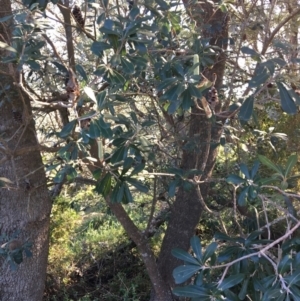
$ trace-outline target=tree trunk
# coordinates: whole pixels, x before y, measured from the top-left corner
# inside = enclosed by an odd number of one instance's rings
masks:
[[[0,189],[0,224],[1,250],[5,252],[0,261],[0,273],[1,277],[0,286],[0,301],[42,301],[47,263],[49,222],[51,203],[47,190],[45,174],[36,136],[29,99],[16,84],[20,78],[14,65],[0,64],[0,99],[1,105],[0,116],[1,124],[0,129],[1,133],[0,137],[0,176],[12,181],[8,186]],[[6,255],[11,255],[21,250],[26,242],[32,243],[31,251],[33,256],[28,258],[24,257],[17,270],[13,271],[5,258],[9,259]],[[12,22],[0,23],[0,33],[5,42],[9,44],[11,39]],[[0,18],[12,14],[10,0],[3,0],[1,3]],[[9,54],[4,51],[0,51],[1,58]]]
[[[184,191],[183,187],[180,187],[173,206],[171,216],[165,236],[162,245],[158,263],[159,270],[165,282],[172,288],[175,286],[174,280],[172,274],[173,270],[182,263],[171,255],[171,250],[178,247],[187,250],[191,246],[189,242],[199,221],[202,212],[202,208],[199,197],[195,189],[188,191]],[[193,106],[189,131],[189,141],[193,143],[193,147],[183,151],[181,168],[187,171],[191,169],[197,169],[203,172],[200,180],[205,180],[211,176],[214,167],[217,154],[217,148],[213,147],[213,144],[219,142],[222,131],[222,126],[213,121],[207,119],[206,116],[200,115],[198,109]],[[217,45],[222,48],[226,48],[228,33],[228,19],[226,15],[219,10],[214,11],[213,6],[208,2],[201,4],[190,4],[190,2],[184,2],[187,10],[190,14],[192,19],[201,20],[202,24],[198,20],[197,24],[203,38],[210,38],[210,45]],[[222,84],[225,67],[225,56],[222,51],[215,59],[215,63],[212,69],[202,71],[208,79],[213,80],[213,74],[217,74],[217,79],[215,87],[218,91]],[[204,200],[207,198],[209,186],[203,183],[200,187],[201,194]],[[221,109],[221,103],[214,108],[217,114]],[[150,300],[157,301],[155,296]],[[205,31],[210,27],[210,32]]]

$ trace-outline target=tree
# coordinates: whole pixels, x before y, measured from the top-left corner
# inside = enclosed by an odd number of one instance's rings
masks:
[[[40,129],[59,150],[46,169],[58,192],[69,181],[93,184],[136,245],[140,253],[153,285],[152,301],[167,301],[177,298],[170,293],[175,285],[173,271],[181,262],[171,253],[174,248],[188,249],[190,240],[202,214],[212,216],[222,231],[228,232],[224,224],[227,215],[233,215],[233,223],[243,237],[251,231],[241,222],[252,221],[253,230],[260,230],[260,223],[254,223],[257,208],[264,208],[264,203],[256,189],[264,185],[255,178],[258,166],[255,162],[261,149],[251,149],[251,140],[258,144],[268,143],[276,151],[275,140],[286,138],[280,132],[256,130],[263,126],[262,107],[279,113],[281,109],[291,115],[296,114],[299,97],[297,93],[298,81],[290,72],[298,63],[297,54],[290,55],[290,51],[295,42],[298,27],[294,26],[291,38],[287,40],[282,32],[293,22],[298,22],[299,9],[291,10],[289,5],[279,8],[275,2],[257,1],[236,3],[207,1],[199,3],[183,1],[183,6],[175,1],[167,2],[160,0],[126,4],[90,1],[80,6],[71,6],[69,1],[52,1],[52,10],[48,10],[46,1],[22,1],[33,13],[26,39],[28,52],[18,52],[18,59],[23,62],[27,81],[24,87],[34,104],[33,110],[52,120],[53,127],[40,123]],[[157,264],[149,243],[149,231],[160,192],[171,201],[170,216]],[[152,208],[147,228],[141,232],[126,213],[126,204],[132,202],[136,191],[153,194]],[[48,29],[47,17],[54,22],[66,39],[67,56],[60,46],[52,42],[61,38]],[[281,195],[289,186],[285,172],[263,156],[261,162],[277,171],[284,183],[279,188]],[[221,148],[229,168],[219,159],[219,165],[224,173],[222,178],[213,177],[218,153]],[[17,14],[20,26],[26,28],[28,22],[22,14]],[[234,175],[233,166],[237,160],[241,175]],[[211,248],[209,259],[215,253],[216,243]],[[55,16],[60,10],[63,22]],[[296,164],[293,155],[287,162]],[[278,177],[268,179],[278,184]],[[254,165],[250,176],[248,165]],[[263,188],[275,191],[277,186]],[[263,223],[269,230],[267,217]],[[47,18],[33,18],[39,14]],[[223,198],[216,190],[224,192]],[[222,299],[224,293],[217,291]],[[226,157],[229,149],[231,158]]]
[[[1,208],[0,215],[1,246],[0,250],[3,260],[0,268],[1,278],[0,290],[1,300],[41,300],[43,295],[47,263],[49,226],[51,203],[46,184],[44,168],[36,135],[30,101],[28,97],[22,88],[23,83],[22,74],[15,63],[4,64],[2,60],[0,65],[1,93],[1,108],[0,112],[1,124],[1,134],[0,143],[1,147],[0,158],[1,165],[0,170],[1,177],[0,204]],[[1,1],[2,8],[0,12],[0,17],[2,21],[0,25],[1,46],[13,43],[12,33],[13,27],[11,5],[9,0]],[[13,60],[15,49],[4,46],[1,50],[1,59],[8,61]]]

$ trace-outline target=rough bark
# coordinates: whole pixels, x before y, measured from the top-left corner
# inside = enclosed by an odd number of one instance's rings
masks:
[[[202,211],[202,207],[197,193],[195,189],[187,191],[180,187],[175,200],[171,216],[165,236],[162,245],[158,263],[159,270],[165,282],[172,288],[175,286],[174,280],[172,274],[173,270],[182,263],[171,255],[171,250],[176,247],[187,250],[189,247],[189,242],[199,221]],[[222,131],[222,127],[218,124],[207,119],[205,116],[192,113],[199,113],[195,107],[192,110],[189,132],[189,138],[194,144],[194,148],[183,150],[182,162],[181,167],[183,170],[196,169],[203,171],[202,181],[210,177],[214,167],[217,154],[217,148],[213,148],[213,144],[219,141]],[[210,45],[217,45],[222,48],[226,48],[228,33],[228,20],[226,15],[219,10],[215,11],[213,6],[208,2],[197,4],[184,3],[191,17],[195,20],[202,20],[197,22],[198,27],[202,37],[206,38],[210,38]],[[212,81],[214,72],[217,76],[216,87],[218,91],[222,84],[224,74],[226,57],[222,51],[215,57],[215,63],[212,69],[203,70],[204,75]],[[201,185],[200,189],[203,199],[206,199],[208,191],[208,185]],[[220,103],[216,108],[216,112],[220,112],[221,106]],[[157,301],[154,295],[152,300]],[[215,29],[220,27],[220,31]],[[213,30],[215,31],[212,35]]]
[[[8,179],[12,182],[9,188],[0,188],[0,236],[8,238],[2,240],[2,244],[8,242],[12,234],[19,231],[15,246],[11,243],[5,246],[11,250],[20,248],[27,241],[33,244],[32,250],[33,257],[25,258],[16,271],[12,270],[4,258],[0,258],[0,300],[5,301],[38,301],[42,300],[47,263],[49,222],[51,204],[46,185],[46,180],[41,156],[37,147],[37,140],[29,100],[16,84],[20,80],[14,65],[6,65],[0,64],[0,80],[2,93],[0,95],[1,108],[0,113],[1,124],[0,128],[1,132],[0,144],[1,148],[0,157],[0,176]],[[7,22],[0,24],[0,34],[6,43],[10,43],[12,24]],[[11,14],[10,0],[3,0],[1,3],[0,18]],[[0,57],[8,54],[2,51]]]

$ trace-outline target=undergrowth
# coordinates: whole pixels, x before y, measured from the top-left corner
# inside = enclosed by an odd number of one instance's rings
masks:
[[[57,198],[53,206],[51,217],[51,227],[50,246],[46,287],[44,301],[69,301],[73,300],[86,301],[138,301],[149,300],[151,285],[143,264],[137,252],[130,242],[123,229],[114,216],[109,210],[102,199],[94,193],[89,186],[85,190],[66,192],[64,196]],[[146,227],[148,213],[151,200],[144,197],[138,197],[134,204],[130,204],[126,209],[134,221],[141,229]],[[152,241],[153,246],[160,244],[161,238],[158,234]]]

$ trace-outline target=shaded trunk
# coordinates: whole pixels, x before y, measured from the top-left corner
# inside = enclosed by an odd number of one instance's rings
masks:
[[[162,245],[158,263],[159,270],[165,282],[172,288],[175,286],[174,280],[172,274],[173,270],[182,263],[171,255],[171,250],[178,247],[187,250],[189,247],[189,242],[199,221],[202,211],[202,207],[196,189],[192,189],[187,191],[180,187],[173,206],[171,216],[165,236]],[[205,180],[211,176],[218,151],[214,144],[219,142],[222,131],[222,126],[218,123],[208,120],[205,116],[196,114],[200,112],[193,106],[189,131],[189,143],[192,147],[185,146],[183,152],[181,168],[184,170],[197,169],[203,172],[200,180]],[[219,10],[215,11],[213,7],[209,2],[202,4],[195,4],[185,3],[186,8],[192,19],[199,20],[197,24],[202,37],[205,38],[210,38],[210,45],[217,45],[222,48],[226,48],[228,33],[228,19],[226,15]],[[226,57],[224,53],[220,52],[215,58],[215,63],[212,69],[203,70],[203,73],[208,79],[213,80],[213,74],[217,74],[217,79],[215,87],[218,91],[222,84],[224,74]],[[199,187],[204,201],[207,197],[209,186],[205,183]],[[218,113],[221,109],[221,104],[218,104],[215,109]],[[156,301],[155,295],[151,300]]]
[[[0,95],[1,108],[0,112],[1,128],[0,176],[10,180],[9,188],[0,188],[0,226],[1,248],[4,254],[0,260],[0,297],[1,301],[42,301],[47,264],[49,221],[51,206],[51,201],[48,194],[45,175],[42,161],[39,151],[29,100],[16,85],[19,79],[15,66],[0,64],[0,81],[2,93]],[[26,242],[32,243],[32,257],[24,258],[17,270],[13,271],[8,263],[4,261],[23,247]],[[0,33],[6,42],[10,44],[12,24],[7,22],[0,24]],[[11,14],[10,0],[2,0],[1,5],[0,17]],[[8,55],[3,50],[1,56]],[[12,235],[18,233],[17,238]]]

